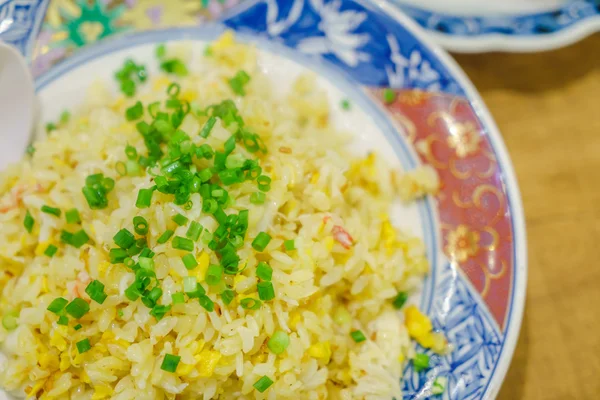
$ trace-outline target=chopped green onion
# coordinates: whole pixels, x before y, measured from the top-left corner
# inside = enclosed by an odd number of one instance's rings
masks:
[[[203,228],[201,224],[195,221],[192,221],[186,233],[186,237],[194,241],[195,242],[197,242],[200,237]]]
[[[47,308],[47,310],[55,314],[59,314],[65,307],[68,303],[68,300],[65,299],[61,297],[58,297],[51,302]]]
[[[265,193],[261,192],[255,192],[250,195],[250,202],[257,205],[264,204],[266,197]]]
[[[413,360],[413,364],[415,368],[416,371],[419,372],[425,369],[429,368],[429,362],[430,360],[428,355],[426,354],[416,354]]]
[[[271,281],[273,272],[272,268],[266,263],[264,262],[260,262],[257,266],[256,270],[256,274],[259,279],[266,281]]]
[[[166,313],[170,311],[171,307],[170,305],[156,305],[151,309],[150,314],[151,315],[155,317],[157,321],[159,321],[163,318]]]
[[[273,285],[271,282],[267,281],[265,282],[259,282],[257,285],[257,289],[259,297],[262,301],[269,301],[275,298],[275,294]]]
[[[401,309],[408,299],[408,293],[403,291],[404,292],[399,292],[395,298],[393,300],[392,304],[395,309]]]
[[[362,342],[366,340],[366,338],[362,331],[358,330],[351,332],[350,335],[355,342],[358,343]]]
[[[137,208],[147,208],[150,206],[152,197],[154,190],[152,189],[140,189],[137,196],[136,205]]]
[[[133,219],[134,230],[136,234],[141,235],[145,235],[147,234],[149,229],[147,220],[143,217],[139,216],[135,216]]]
[[[154,262],[152,258],[146,257],[141,257],[141,255],[138,259],[138,262],[141,268],[148,270],[154,270]]]
[[[220,295],[224,304],[227,305],[229,305],[233,300],[235,296],[235,292],[233,290],[227,289],[220,294]]]
[[[11,331],[17,328],[18,324],[18,323],[17,319],[18,315],[16,312],[12,312],[4,315],[2,319],[2,324],[4,328],[8,331]]]
[[[70,243],[73,247],[79,248],[85,244],[88,243],[89,239],[90,239],[86,232],[82,229],[73,234]]]
[[[193,254],[189,253],[182,257],[182,260],[186,269],[191,270],[198,266],[198,263],[196,259]]]
[[[92,280],[88,285],[85,290],[91,299],[100,304],[103,304],[107,297],[107,293],[104,293],[105,287],[106,286],[97,280]]]
[[[218,203],[214,199],[210,198],[203,201],[202,207],[202,211],[208,214],[213,214],[217,211],[218,207]]]
[[[387,88],[383,90],[383,97],[384,103],[389,104],[393,103],[395,101],[396,97],[394,90]]]
[[[165,356],[162,363],[160,368],[165,371],[173,373],[175,372],[180,361],[181,357],[170,354],[165,354]]]
[[[29,233],[31,233],[35,222],[29,211],[26,211],[26,214],[24,220],[24,226],[28,232]]]
[[[126,155],[129,160],[135,160],[138,158],[137,149],[134,147],[128,144],[126,145],[125,151]]]
[[[166,48],[164,44],[160,44],[156,49],[156,55],[159,59],[164,57],[166,53]]]
[[[290,339],[289,335],[285,332],[280,330],[276,330],[273,334],[267,343],[268,348],[275,354],[280,355],[286,350],[290,343]]]
[[[268,191],[270,190],[271,178],[267,176],[263,175],[260,175],[257,179],[257,185],[259,189],[260,190],[264,192]]]
[[[128,253],[125,249],[117,248],[112,248],[109,253],[109,257],[111,264],[118,264],[124,262],[124,260],[128,257]]]
[[[178,236],[176,236],[172,241],[172,247],[175,249],[187,251],[189,252],[194,250],[194,243],[192,240]]]
[[[47,124],[46,125],[46,129],[47,133],[51,133],[50,132],[57,129],[56,125],[53,123],[49,123]]]
[[[186,76],[188,73],[187,67],[185,65],[181,60],[177,59],[171,59],[165,61],[161,63],[160,68],[164,71],[168,73],[172,73],[178,76]]]
[[[274,382],[268,377],[266,376],[262,376],[253,386],[254,388],[261,393],[265,392]]]
[[[76,346],[79,353],[82,354],[90,350],[91,349],[91,345],[88,338],[86,338],[76,343]]]
[[[59,316],[59,318],[57,322],[58,325],[62,325],[64,326],[68,325],[68,317],[67,317],[63,315],[61,316]]]
[[[36,150],[34,146],[32,145],[28,145],[27,149],[26,147],[26,152],[29,156],[33,156]]]
[[[217,284],[221,281],[223,273],[223,267],[220,265],[216,265],[212,264],[214,265],[209,265],[209,266],[206,272],[206,276],[205,279],[207,284],[212,286]]]
[[[448,382],[447,378],[442,376],[439,376],[434,380],[433,385],[431,391],[432,395],[439,395],[444,393],[446,389],[447,383]]]
[[[49,257],[53,257],[56,253],[58,249],[57,246],[54,245],[50,243],[44,252],[45,255]]]
[[[45,213],[53,215],[57,217],[60,217],[61,213],[61,210],[58,208],[51,207],[46,205],[44,205],[41,207],[41,211]]]
[[[147,307],[152,308],[156,305],[156,303],[163,293],[162,289],[159,287],[155,287],[142,298],[142,301]]]
[[[127,169],[126,164],[121,161],[120,161],[115,164],[115,169],[117,173],[121,176],[125,176],[127,173]]]
[[[348,99],[345,99],[341,101],[341,105],[342,109],[346,111],[350,110],[351,107],[350,102]]]
[[[171,83],[167,89],[167,93],[169,97],[173,98],[178,96],[181,88],[179,84],[175,83]]]
[[[240,305],[245,309],[250,310],[256,310],[260,309],[262,302],[259,300],[252,298],[245,298],[240,301]]]
[[[236,74],[233,78],[228,81],[230,86],[234,93],[239,94],[237,95],[245,96],[246,92],[244,86],[250,81],[250,77],[245,71],[241,70],[236,73]]]
[[[214,310],[214,302],[207,296],[205,295],[201,295],[198,297],[200,305],[209,312],[215,311]]]
[[[72,238],[73,238],[73,234],[67,231],[63,230],[61,233],[60,237],[61,241],[67,244],[71,244]]]
[[[73,327],[75,331],[77,331],[81,329],[82,327],[82,325],[80,324],[78,324]]]
[[[188,218],[179,213],[177,214],[171,218],[177,225],[181,226],[185,225],[188,221]]]
[[[121,84],[120,88],[121,90],[126,96],[131,97],[135,94],[135,89],[136,89],[134,81],[130,79],[126,79],[122,81],[121,80]]]
[[[115,244],[123,249],[127,249],[131,247],[135,242],[135,237],[130,231],[125,228],[122,228],[113,238]]]
[[[81,223],[81,218],[78,210],[74,208],[65,212],[66,221],[70,224],[74,224]]]
[[[126,119],[129,121],[133,121],[138,119],[142,117],[143,116],[144,108],[141,102],[137,101],[134,106],[131,107],[126,109]]]
[[[182,293],[175,293],[171,295],[173,305],[174,304],[183,304],[185,301],[184,294]]]
[[[268,234],[264,232],[260,232],[253,241],[252,243],[252,247],[256,250],[260,252],[264,251],[267,246],[271,240],[271,236]]]
[[[68,314],[75,318],[80,318],[84,316],[88,311],[89,313],[90,308],[89,304],[81,298],[77,297],[70,302],[70,303],[66,305],[65,310]]]
[[[284,246],[287,251],[291,251],[295,250],[295,241],[292,239],[288,240],[285,240],[284,242]]]
[[[171,230],[167,230],[158,238],[157,243],[159,244],[163,244],[167,242],[172,236],[174,233],[175,232]]]
[[[216,118],[212,116],[211,116],[202,128],[199,134],[201,137],[206,138],[208,137],[216,122]]]

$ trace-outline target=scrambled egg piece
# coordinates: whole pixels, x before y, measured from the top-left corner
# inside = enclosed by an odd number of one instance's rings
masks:
[[[422,346],[426,348],[430,348],[438,353],[443,353],[447,348],[447,341],[441,334],[433,332],[433,327],[431,321],[427,316],[420,312],[416,306],[410,305],[404,311],[406,324],[410,337],[414,339]]]
[[[319,342],[313,345],[309,348],[308,352],[310,356],[318,359],[326,364],[329,363],[332,354],[329,340],[324,342]]]
[[[198,363],[197,365],[199,374],[199,376],[204,377],[208,377],[212,376],[216,367],[222,356],[220,352],[204,349],[197,355],[195,357]]]

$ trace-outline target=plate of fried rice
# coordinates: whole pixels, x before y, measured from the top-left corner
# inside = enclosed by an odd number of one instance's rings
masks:
[[[197,27],[134,32],[86,46],[35,78],[41,114],[35,137],[22,160],[0,172],[0,384],[0,398],[71,399],[458,399],[493,398],[499,389],[518,336],[526,279],[524,225],[517,184],[497,129],[473,87],[447,55],[424,40],[418,28],[392,8],[378,2],[249,2],[234,7],[214,22]]]

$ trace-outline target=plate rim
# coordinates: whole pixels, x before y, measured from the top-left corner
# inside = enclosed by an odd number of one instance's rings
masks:
[[[595,33],[600,31],[600,10],[597,14],[580,17],[574,22],[551,33],[514,34],[498,33],[486,33],[471,35],[463,35],[451,32],[445,33],[434,30],[415,20],[419,27],[427,32],[433,39],[437,43],[449,51],[460,53],[482,53],[495,51],[521,53],[548,51],[558,49],[575,43]],[[411,19],[410,12],[415,11],[427,13],[432,17],[461,19],[466,22],[470,20],[477,19],[488,21],[500,18],[509,18],[542,16],[557,10],[541,12],[497,15],[474,15],[464,16],[434,11],[416,6],[403,3],[399,0],[390,1]],[[590,0],[583,0],[583,2],[592,4]]]
[[[421,44],[435,55],[448,70],[464,90],[466,99],[472,106],[478,118],[485,128],[490,142],[498,157],[498,162],[506,185],[510,211],[512,216],[515,248],[514,253],[514,272],[512,290],[509,306],[509,311],[502,349],[485,393],[486,398],[495,398],[503,382],[515,349],[520,330],[525,302],[527,274],[527,247],[525,221],[521,196],[513,165],[499,130],[494,120],[478,92],[466,75],[450,55],[431,39],[427,37],[427,33],[414,21],[403,13],[394,5],[383,0],[355,0],[367,8],[377,7],[382,12],[389,15],[408,30]],[[60,66],[69,62],[70,57],[47,70],[35,79],[37,85]],[[106,45],[110,42],[123,40],[123,36],[117,36],[98,44]],[[247,1],[246,6],[256,2]],[[190,29],[180,27],[170,29]],[[230,11],[236,11],[237,7]],[[240,6],[245,7],[243,2]]]

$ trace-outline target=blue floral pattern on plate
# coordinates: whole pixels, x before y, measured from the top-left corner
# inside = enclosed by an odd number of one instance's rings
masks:
[[[33,48],[33,44],[39,32],[42,21],[47,7],[50,0],[19,0],[21,1],[0,0],[0,40],[4,41],[13,45],[24,55],[29,56]]]

